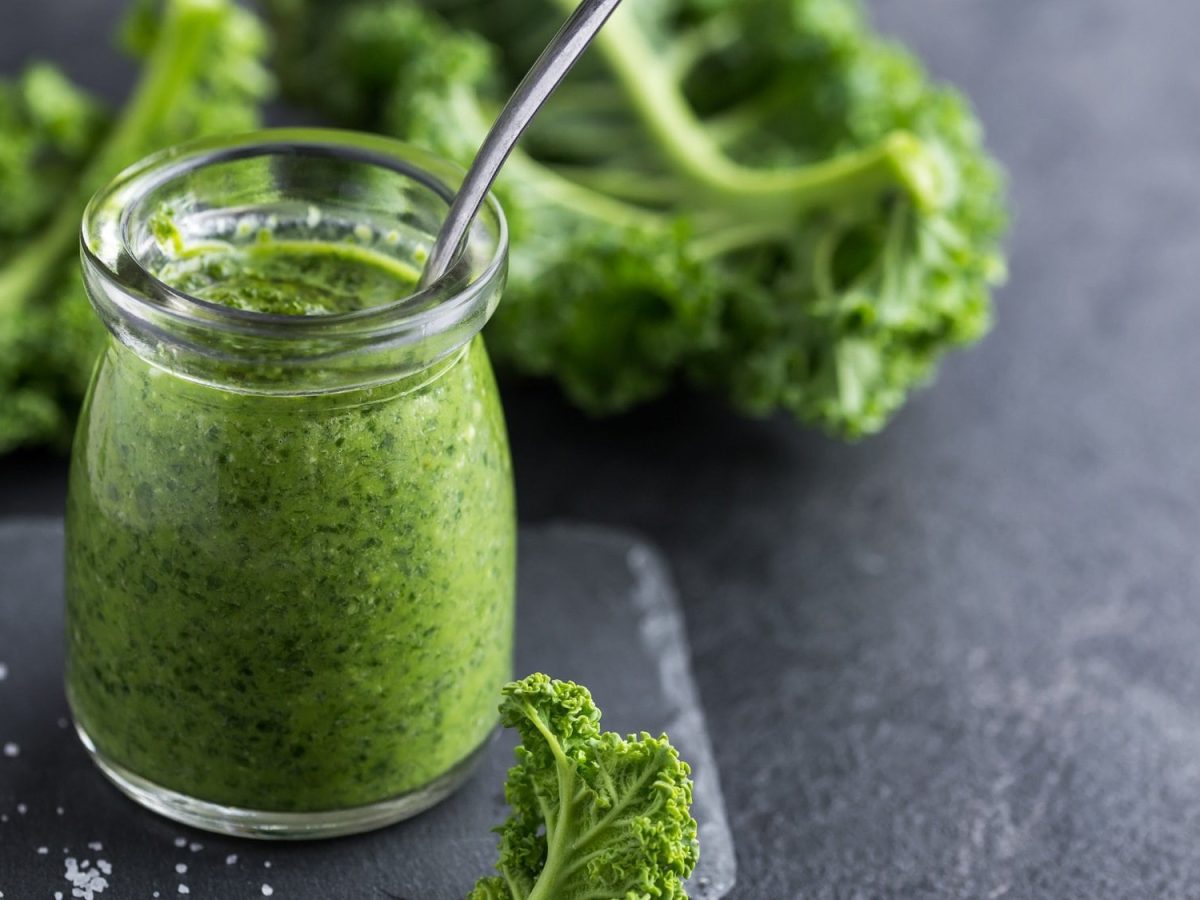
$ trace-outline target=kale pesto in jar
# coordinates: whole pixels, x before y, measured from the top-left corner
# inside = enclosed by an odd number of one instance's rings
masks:
[[[216,830],[268,836],[312,836],[356,831],[394,821],[430,805],[459,783],[495,725],[498,690],[510,676],[515,542],[511,470],[499,397],[478,329],[495,304],[503,274],[503,219],[492,209],[493,240],[468,254],[442,297],[415,292],[420,252],[445,200],[412,187],[394,202],[399,220],[425,200],[431,223],[411,222],[405,240],[369,207],[360,215],[343,204],[353,165],[339,174],[337,202],[322,210],[313,186],[294,204],[278,203],[278,192],[331,158],[295,152],[247,174],[241,167],[271,154],[276,143],[264,140],[262,153],[225,160],[199,150],[196,167],[230,166],[214,183],[220,187],[264,180],[266,211],[248,212],[243,185],[234,214],[214,217],[206,179],[166,181],[181,229],[167,242],[147,213],[145,233],[126,234],[117,252],[136,256],[139,274],[123,282],[128,259],[105,263],[104,229],[85,230],[85,271],[91,296],[115,334],[99,362],[76,437],[67,507],[68,691],[79,732],[107,775],[135,799],[176,819]],[[406,168],[390,179],[370,170],[363,202],[403,187]],[[153,160],[116,187],[125,187],[158,171]],[[140,187],[161,209],[162,182]],[[385,141],[392,155],[411,152]]]

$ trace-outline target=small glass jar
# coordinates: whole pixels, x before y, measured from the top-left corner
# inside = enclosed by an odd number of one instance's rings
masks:
[[[500,208],[490,199],[450,272],[433,285],[363,308],[326,314],[263,312],[213,302],[171,286],[163,272],[214,247],[246,253],[286,246],[299,284],[331,258],[370,260],[369,271],[418,272],[462,174],[450,165],[389,139],[341,132],[289,129],[196,144],[155,155],[125,172],[93,199],[84,217],[82,257],[87,291],[111,335],[94,375],[73,448],[67,518],[67,689],[78,733],[102,770],[129,796],[170,818],[209,830],[263,837],[314,837],[363,831],[408,817],[442,799],[464,780],[496,724],[499,689],[510,676],[514,597],[515,526],[511,466],[498,394],[479,332],[499,300],[506,272],[507,230]],[[371,279],[339,280],[346,292]]]

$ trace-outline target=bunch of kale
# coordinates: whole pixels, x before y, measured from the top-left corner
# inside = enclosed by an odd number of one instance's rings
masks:
[[[843,437],[878,431],[914,387],[928,381],[945,351],[977,339],[989,325],[991,288],[1003,275],[1004,200],[1000,172],[983,148],[979,124],[961,94],[932,81],[912,54],[874,34],[855,0],[641,0],[624,5],[533,127],[498,182],[513,240],[510,288],[487,333],[492,353],[505,368],[556,380],[575,403],[598,414],[624,410],[685,384],[721,395],[751,415],[780,410]],[[116,119],[44,66],[0,88],[0,448],[66,437],[99,338],[74,270],[75,230],[86,195],[131,160],[170,141],[249,126],[271,83],[260,62],[265,42],[259,22],[228,0],[170,0],[138,9],[131,30],[147,60],[140,87]],[[524,70],[574,4],[569,0],[265,0],[275,40],[277,72],[291,101],[342,125],[393,134],[466,162]]]
[[[123,33],[127,47],[145,60],[138,83],[127,105],[115,116],[49,66],[36,64],[12,82],[0,82],[0,451],[27,444],[66,444],[104,332],[88,305],[79,273],[78,251],[80,218],[89,196],[120,170],[148,153],[188,138],[255,126],[259,104],[271,92],[273,80],[265,66],[266,39],[261,22],[229,0],[167,0],[166,4],[137,3],[129,13]]]

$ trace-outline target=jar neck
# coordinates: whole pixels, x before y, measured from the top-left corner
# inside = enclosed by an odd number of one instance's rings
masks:
[[[338,253],[383,254],[418,271],[462,172],[404,144],[373,136],[317,130],[285,130],[189,145],[156,155],[126,171],[92,200],[84,217],[82,255],[85,286],[97,312],[117,340],[151,365],[192,381],[249,394],[312,395],[428,380],[479,332],[498,303],[506,272],[508,231],[496,201],[489,202],[450,273],[427,288],[361,309],[318,314],[289,314],[226,305],[189,293],[161,278],[165,264],[203,243],[233,252],[277,235],[293,246],[340,248]]]
[[[229,373],[223,378],[197,379],[177,365],[167,367],[110,333],[106,351],[107,365],[118,379],[131,380],[134,385],[152,384],[155,393],[185,399],[190,404],[252,404],[254,409],[274,414],[283,410],[330,411],[347,408],[361,408],[415,394],[433,386],[466,360],[481,337],[477,335],[466,343],[420,369],[401,373],[394,373],[375,381],[344,381],[324,389],[316,380],[308,379],[289,390],[247,390],[242,378]]]

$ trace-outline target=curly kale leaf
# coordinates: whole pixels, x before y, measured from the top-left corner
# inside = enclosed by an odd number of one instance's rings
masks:
[[[517,763],[509,772],[505,795],[513,813],[498,830],[501,836],[498,875],[480,880],[468,900],[644,900],[687,897],[682,884],[694,868],[698,855],[697,826],[689,811],[693,793],[689,768],[666,739],[644,734],[626,737],[599,730],[600,714],[586,688],[537,673],[505,687],[501,707],[503,725],[517,729],[522,740],[516,751]]]
[[[555,378],[579,405],[599,413],[620,410],[660,395],[681,380],[724,395],[748,413],[782,410],[845,437],[879,430],[913,387],[928,380],[946,350],[978,339],[990,320],[990,289],[1003,275],[1004,204],[999,170],[983,149],[979,124],[959,93],[931,81],[915,57],[872,32],[858,5],[850,0],[653,0],[619,9],[590,53],[536,121],[497,187],[512,223],[511,285],[490,332],[490,348],[511,369]],[[471,157],[499,106],[574,0],[514,0],[504,5],[473,0],[269,0],[283,34],[281,70],[292,94],[349,124],[394,133],[464,161]]]
[[[136,4],[126,27],[127,44],[145,60],[130,102],[112,118],[52,68],[37,65],[15,82],[0,84],[0,451],[28,443],[65,443],[104,333],[87,304],[78,272],[77,249],[80,217],[89,196],[122,168],[150,152],[195,136],[249,128],[257,122],[258,105],[271,89],[272,79],[262,62],[266,49],[265,33],[257,19],[230,0],[167,0]]]
[[[0,260],[6,260],[28,232],[44,223],[63,201],[64,185],[70,184],[95,148],[108,122],[97,101],[71,85],[57,70],[45,65],[35,65],[13,81],[0,82]],[[82,317],[56,315],[64,286],[59,284],[50,289],[53,299],[17,319],[0,319],[0,449],[32,435],[60,434],[67,426],[58,399],[59,373],[76,367],[75,352],[84,347],[83,357],[90,358],[94,346],[90,311],[84,303]],[[47,354],[53,354],[53,362],[47,362]]]

